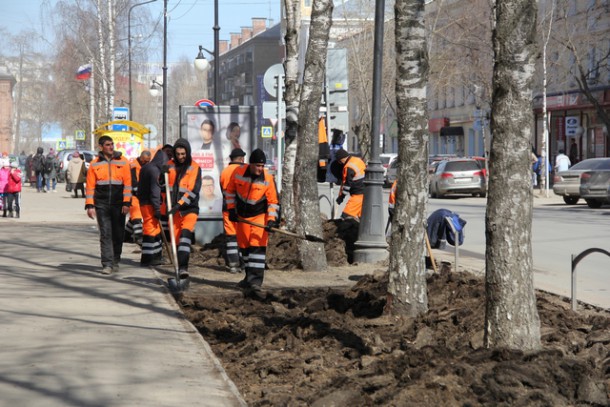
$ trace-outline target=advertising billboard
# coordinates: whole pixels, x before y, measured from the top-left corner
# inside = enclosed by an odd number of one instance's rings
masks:
[[[249,106],[180,106],[180,137],[188,140],[191,146],[193,160],[201,167],[202,183],[199,205],[200,209],[199,220],[207,221],[204,228],[199,221],[195,232],[197,241],[201,243],[207,243],[214,237],[223,232],[222,223],[217,221],[222,219],[222,197],[219,181],[222,170],[228,165],[230,152],[235,148],[240,148],[246,152],[246,163],[252,149],[256,148],[255,127],[255,107]]]

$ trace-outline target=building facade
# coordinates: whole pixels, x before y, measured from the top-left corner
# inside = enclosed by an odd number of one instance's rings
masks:
[[[13,128],[13,115],[14,109],[13,90],[16,83],[15,77],[10,73],[6,67],[0,66],[0,153],[17,153],[14,151]]]
[[[560,149],[569,152],[571,146],[576,143],[575,161],[593,157],[610,156],[610,150],[606,118],[610,115],[610,70],[608,61],[610,50],[610,0],[570,0],[561,2],[543,0],[538,2],[538,43],[542,52],[536,67],[537,71],[532,102],[535,123],[531,141],[533,147],[539,154],[546,149],[552,162]],[[492,16],[488,1],[483,0],[448,0],[426,2],[426,18],[431,74],[428,89],[428,103],[430,142],[430,154],[483,155],[489,151],[491,137],[489,125],[493,55],[491,36]],[[543,94],[546,98],[548,137],[544,135]],[[546,60],[547,71],[543,70],[542,57]],[[546,90],[542,85],[546,77]]]

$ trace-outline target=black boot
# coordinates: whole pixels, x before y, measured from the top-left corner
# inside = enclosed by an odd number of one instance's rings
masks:
[[[15,218],[20,218],[20,212],[17,211],[15,215]]]

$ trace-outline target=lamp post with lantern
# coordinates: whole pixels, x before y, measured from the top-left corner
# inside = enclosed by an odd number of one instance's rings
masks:
[[[216,104],[220,104],[219,95],[219,87],[218,89],[219,81],[219,35],[220,27],[218,23],[218,0],[214,0],[214,24],[213,28],[214,32],[214,48],[213,52],[208,50],[200,45],[198,54],[194,61],[194,65],[197,70],[204,72],[208,70],[210,66],[209,62],[203,54],[204,50],[214,56],[214,76],[213,81],[214,91],[213,102]]]

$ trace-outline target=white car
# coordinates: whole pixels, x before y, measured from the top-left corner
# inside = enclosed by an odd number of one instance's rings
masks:
[[[387,171],[391,163],[397,156],[398,155],[394,153],[390,153],[388,154],[380,154],[380,160],[382,165],[384,169],[384,173],[383,176],[387,184]]]

